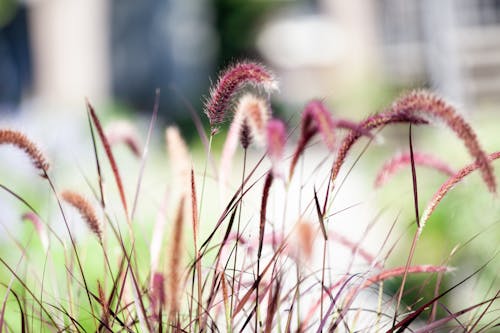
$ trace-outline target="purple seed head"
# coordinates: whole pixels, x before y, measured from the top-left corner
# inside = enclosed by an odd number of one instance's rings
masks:
[[[152,303],[153,303],[155,307],[159,308],[159,306],[164,307],[166,302],[165,295],[165,279],[163,274],[159,272],[155,272],[153,275],[151,286],[152,292],[151,291]]]
[[[435,95],[425,91],[414,91],[395,102],[392,107],[392,112],[396,112],[405,113],[414,116],[422,117],[430,122],[434,122],[438,121],[445,124],[445,126],[452,130],[455,134],[464,144],[472,157],[474,157],[481,171],[483,179],[491,193],[496,193],[496,179],[494,175],[493,169],[487,155],[481,146],[474,131],[461,115],[456,111],[454,107]]]
[[[306,105],[302,114],[301,125],[301,132],[290,166],[289,178],[293,177],[294,170],[300,156],[305,149],[307,144],[316,133],[320,133],[325,144],[330,151],[333,151],[335,147],[335,123],[330,113],[321,101],[317,100],[313,100]]]
[[[268,122],[267,127],[267,142],[268,154],[271,160],[272,166],[272,172],[276,178],[280,173],[279,168],[280,163],[283,158],[286,139],[286,128],[284,124],[281,120],[273,119]]]
[[[263,144],[267,125],[271,114],[270,108],[266,100],[250,93],[248,93],[239,98],[236,108],[235,115],[232,122],[237,122],[239,126],[240,141],[243,147],[246,148],[254,141],[258,144]]]
[[[377,188],[385,184],[395,173],[411,164],[411,157],[410,152],[404,152],[396,155],[385,163],[377,175],[375,183],[375,187]],[[436,156],[430,154],[419,152],[414,152],[413,155],[415,164],[433,169],[449,176],[454,175],[455,171],[446,163]]]
[[[325,144],[329,150],[333,150],[335,142],[335,124],[332,117],[330,113],[322,102],[318,100],[313,100],[307,104],[304,110],[302,120],[302,131],[301,135],[307,135],[306,133],[309,131],[314,131],[311,125],[315,126],[315,131],[320,133]]]
[[[346,158],[348,153],[352,147],[363,134],[363,131],[370,131],[390,124],[401,123],[410,123],[415,125],[428,124],[428,121],[418,116],[402,112],[396,111],[388,111],[376,114],[368,117],[359,123],[359,130],[355,131],[351,131],[346,135],[342,141],[332,168],[332,181],[335,180]]]
[[[277,83],[272,73],[259,64],[251,62],[241,62],[227,69],[220,75],[216,84],[211,88],[210,95],[205,104],[205,112],[209,119],[213,134],[217,132],[217,126],[225,120],[226,116],[226,112],[231,106],[232,99],[236,92],[246,84],[251,84],[268,92],[277,89]]]
[[[134,125],[130,122],[126,121],[118,121],[108,125],[105,129],[105,134],[107,138],[110,145],[113,146],[121,143],[126,145],[130,150],[137,158],[141,158],[142,152],[141,145],[138,132]]]
[[[243,148],[246,149],[249,147],[252,141],[252,137],[250,128],[246,119],[244,119],[242,125],[241,123],[240,138],[240,142]]]
[[[469,152],[475,159],[479,166],[484,180],[490,192],[496,192],[496,181],[491,164],[488,159],[478,140],[476,135],[470,126],[458,112],[452,106],[433,94],[425,91],[414,91],[393,102],[395,103],[386,111],[369,117],[359,124],[361,127],[367,130],[379,128],[389,124],[398,123],[410,123],[416,125],[434,123],[437,121],[441,122],[455,133],[458,138],[462,140]],[[359,133],[351,132],[343,140],[332,169],[332,180],[335,180],[342,165],[351,147],[360,137]]]
[[[444,182],[439,189],[434,195],[428,204],[421,217],[420,222],[420,227],[418,231],[420,234],[426,223],[441,201],[452,188],[461,181],[472,172],[478,169],[481,169],[482,164],[478,160],[464,167],[455,173]],[[490,163],[495,160],[500,159],[500,151],[498,152],[492,153],[486,156],[488,162]]]

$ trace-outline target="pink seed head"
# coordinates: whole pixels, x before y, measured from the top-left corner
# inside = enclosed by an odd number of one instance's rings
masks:
[[[335,142],[335,124],[332,117],[330,113],[322,102],[318,100],[313,100],[307,104],[304,110],[302,119],[302,136],[307,130],[316,131],[320,133],[325,144],[329,150],[333,150]],[[315,130],[309,126],[315,126]],[[309,127],[309,129],[304,127]],[[310,123],[314,123],[313,125]]]
[[[460,138],[472,156],[473,156],[480,167],[483,179],[488,188],[491,192],[496,192],[496,180],[492,167],[473,130],[460,114],[456,111],[454,107],[435,95],[429,92],[416,90],[406,95],[395,101],[389,109],[381,113],[369,117],[360,123],[361,127],[367,130],[371,130],[379,128],[389,124],[402,123],[410,123],[415,125],[435,123],[437,121],[443,123]],[[351,132],[346,136],[342,142],[335,162],[332,168],[332,180],[334,181],[350,149],[360,137],[360,133]]]
[[[151,294],[152,302],[156,308],[159,308],[160,306],[164,307],[166,302],[165,295],[165,281],[164,276],[163,274],[159,272],[155,272],[152,279],[151,286]]]
[[[309,261],[312,257],[313,253],[315,237],[316,237],[317,231],[313,224],[309,222],[304,220],[300,220],[297,225],[297,230],[296,228],[298,244],[299,257]]]
[[[268,122],[267,127],[267,143],[268,153],[271,160],[272,166],[272,172],[276,178],[280,173],[280,169],[279,165],[283,158],[286,139],[286,128],[284,124],[281,120],[273,119]]]
[[[259,88],[263,88],[265,91],[269,92],[277,88],[277,83],[272,73],[259,64],[251,62],[242,62],[228,68],[220,75],[216,85],[211,88],[210,95],[205,104],[205,112],[208,116],[213,133],[217,132],[217,126],[225,120],[226,116],[226,112],[231,106],[232,99],[236,92],[246,84],[251,84]]]
[[[38,215],[32,212],[27,212],[22,215],[22,219],[25,220],[30,221],[33,225],[34,226],[36,231],[45,250],[47,250],[49,245],[49,241],[46,229],[45,229],[41,220]]]
[[[224,144],[220,161],[219,178],[222,189],[225,186],[232,167],[232,162],[238,146],[238,140],[245,150],[254,142],[261,145],[265,144],[266,132],[266,128],[271,112],[268,104],[266,100],[251,93],[247,93],[240,97],[235,110],[233,119],[230,125]]]
[[[234,117],[232,122],[236,122],[239,127],[239,133],[240,141],[245,149],[254,141],[259,144],[263,143],[265,135],[266,127],[268,121],[271,113],[269,106],[266,100],[251,93],[248,93],[239,98]]]
[[[319,131],[325,144],[331,152],[333,151],[335,146],[335,123],[332,118],[331,115],[322,102],[318,100],[313,100],[306,105],[302,114],[301,125],[301,132],[290,166],[289,178],[291,179],[294,173],[294,170],[300,156],[304,151],[308,143]]]
[[[127,121],[118,121],[108,125],[105,129],[105,134],[107,138],[110,145],[113,146],[121,143],[125,144],[136,157],[140,158],[142,154],[142,150],[138,133],[134,125]]]
[[[397,172],[411,164],[411,158],[410,151],[398,154],[385,163],[377,175],[375,183],[376,188],[383,185]],[[454,175],[455,171],[447,164],[436,156],[420,152],[414,152],[414,162],[416,165],[423,166],[430,168],[450,176]]]
[[[428,204],[422,215],[420,222],[420,227],[418,232],[421,233],[426,223],[441,201],[452,188],[460,182],[467,176],[472,172],[478,169],[481,169],[482,164],[478,160],[458,170],[455,174],[448,178],[448,180],[444,182]],[[495,160],[500,159],[500,151],[487,155],[487,159],[489,163],[493,162]]]
[[[456,110],[453,106],[449,104],[437,96],[429,92],[416,90],[395,101],[391,109],[392,112],[420,117],[431,122],[439,121],[455,133],[455,134],[464,144],[471,156],[473,156],[480,167],[483,179],[491,193],[496,193],[496,180],[491,163],[488,160],[487,154],[483,150],[475,133],[469,124]]]
[[[42,223],[39,217],[35,213],[31,212],[27,212],[22,215],[22,219],[30,221],[34,226],[36,230],[39,235],[42,233],[43,227]]]

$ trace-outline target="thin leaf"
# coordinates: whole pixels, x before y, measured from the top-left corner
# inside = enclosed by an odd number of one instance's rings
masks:
[[[150,122],[146,140],[141,158],[141,162],[140,169],[135,192],[131,215],[130,219],[133,220],[137,206],[143,176],[148,154],[150,142],[154,126],[156,122],[159,106],[160,93],[160,89],[156,89],[155,96],[155,101],[153,109],[153,113]]]
[[[93,123],[97,130],[98,134],[100,138],[111,166],[111,167],[115,180],[119,193],[120,197],[128,223],[131,225],[130,217],[129,213],[125,194],[119,170],[112,151],[110,145],[104,132],[100,121],[93,107],[88,100],[86,100],[88,112],[89,112]]]
[[[324,223],[324,217],[322,213],[321,214],[321,210],[317,195],[316,189],[314,189],[314,197],[316,209],[317,214],[318,218],[321,228],[322,233],[325,241],[328,241],[328,236]]]

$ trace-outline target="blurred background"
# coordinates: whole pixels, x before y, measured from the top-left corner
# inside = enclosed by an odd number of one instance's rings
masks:
[[[451,100],[472,110],[498,104],[500,96],[500,0],[350,0],[244,0],[147,0],[143,1],[91,0],[0,0],[0,113],[17,112],[25,105],[35,106],[44,112],[81,112],[84,96],[88,97],[95,103],[123,108],[136,112],[151,110],[155,88],[162,90],[161,116],[179,120],[187,115],[179,97],[183,96],[198,108],[218,70],[235,61],[245,58],[260,60],[276,72],[281,82],[281,93],[276,96],[276,103],[286,106],[301,105],[310,98],[319,97],[338,104],[345,113],[372,111],[387,101],[397,91],[411,87],[430,87]]]

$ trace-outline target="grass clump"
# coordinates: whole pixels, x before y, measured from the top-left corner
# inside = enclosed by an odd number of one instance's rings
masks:
[[[0,330],[28,332],[37,331],[162,332],[253,331],[257,332],[326,331],[400,332],[406,329],[419,332],[446,330],[481,331],[494,327],[499,295],[495,282],[483,298],[456,306],[447,304],[448,296],[467,286],[469,280],[481,280],[481,271],[493,264],[496,256],[452,285],[446,283],[450,271],[460,272],[463,267],[450,268],[450,262],[457,250],[466,248],[468,239],[440,263],[414,263],[413,258],[425,224],[451,189],[475,170],[479,170],[488,190],[496,192],[494,161],[500,157],[500,152],[485,153],[472,128],[451,105],[429,92],[417,91],[404,95],[386,110],[358,122],[334,117],[321,100],[314,100],[304,106],[296,143],[291,134],[295,126],[272,116],[270,93],[277,88],[276,76],[259,64],[243,61],[223,71],[207,99],[205,109],[211,130],[208,136],[202,133],[206,156],[205,166],[196,166],[178,129],[170,125],[164,134],[171,167],[171,177],[151,235],[147,233],[136,204],[143,199],[141,186],[158,107],[156,103],[144,145],[130,125],[104,130],[96,110],[87,102],[90,133],[95,161],[94,177],[87,180],[95,205],[72,188],[59,193],[55,175],[49,172],[47,160],[25,135],[12,130],[0,130],[0,144],[11,144],[24,151],[43,175],[54,206],[58,208],[56,216],[43,219],[33,206],[12,188],[0,187],[23,206],[22,216],[33,223],[47,260],[42,264],[31,261],[29,244],[17,242],[21,257],[1,255],[3,299],[0,315]],[[414,221],[399,221],[396,216],[375,248],[365,243],[381,216],[374,216],[359,239],[334,229],[338,214],[351,214],[356,221],[355,205],[344,209],[338,206],[346,179],[353,176],[350,168],[343,180],[339,176],[353,145],[360,140],[368,142],[361,154],[379,137],[382,127],[399,124],[409,125],[408,152],[397,155],[384,165],[375,182],[379,188],[397,171],[407,167],[411,168],[412,202],[399,204],[415,209]],[[474,161],[458,171],[436,156],[413,149],[411,126],[444,123],[464,144]],[[421,217],[417,169],[422,166],[437,170],[448,179],[438,188]],[[115,143],[125,143],[141,164],[134,192],[128,194],[126,179],[121,177],[129,171],[113,153]],[[236,107],[220,163],[207,167],[217,158],[212,152],[212,139],[234,105]],[[61,201],[75,207],[99,242],[81,243],[74,234],[75,220]],[[395,226],[406,222],[406,231],[414,231],[412,245],[407,249],[395,232]],[[415,284],[406,282],[409,275],[425,276],[419,281],[423,297],[410,302],[406,295],[415,295]],[[388,268],[395,251],[409,251],[405,261]],[[114,182],[110,185],[104,181],[107,168],[101,157],[103,149]],[[91,272],[86,264],[89,260],[103,269]],[[234,159],[239,145],[243,153],[239,165]],[[55,228],[53,219],[63,219],[63,228]],[[195,113],[194,122],[200,131],[200,120]],[[343,252],[343,261],[332,259]],[[251,142],[261,143],[252,151]],[[323,143],[317,146],[316,133]],[[376,191],[367,183],[366,191]],[[237,182],[231,177],[240,172]]]

